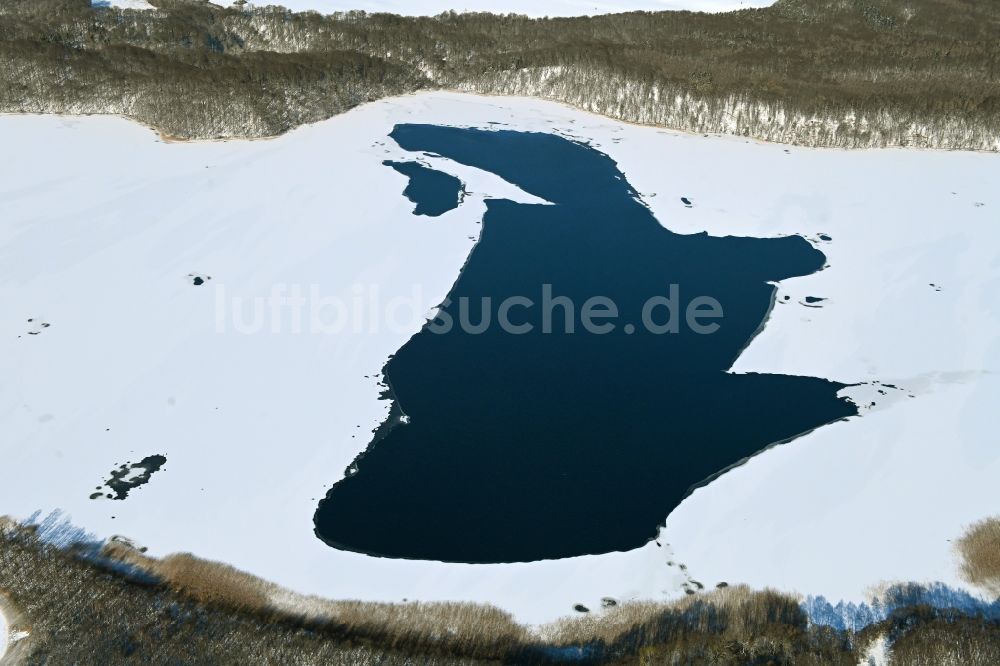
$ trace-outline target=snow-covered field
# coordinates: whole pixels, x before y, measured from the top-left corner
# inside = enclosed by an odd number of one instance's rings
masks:
[[[97,536],[128,535],[160,555],[183,550],[230,563],[303,593],[370,600],[471,600],[495,603],[530,623],[570,614],[574,603],[600,608],[600,597],[659,599],[680,596],[688,575],[710,587],[723,580],[859,601],[871,585],[894,580],[939,581],[961,587],[950,540],[1000,505],[1000,457],[992,414],[1000,398],[1000,197],[1000,156],[896,150],[861,152],[803,149],[629,126],[543,101],[429,93],[380,101],[272,141],[164,144],[152,131],[119,118],[0,117],[0,251],[0,513],[22,518],[58,510]],[[462,565],[380,559],[328,549],[312,533],[315,504],[355,457],[385,413],[377,383],[381,365],[424,321],[317,333],[282,309],[273,318],[262,300],[264,330],[249,335],[254,299],[268,299],[277,286],[355,305],[376,295],[382,304],[418,293],[421,313],[444,297],[476,239],[485,196],[534,199],[494,176],[437,159],[435,166],[463,178],[471,194],[459,208],[439,218],[415,217],[401,192],[407,181],[381,160],[406,156],[386,136],[395,123],[412,121],[561,132],[591,142],[614,158],[663,224],[681,232],[754,235],[802,234],[818,243],[830,259],[827,271],[783,283],[771,320],[733,369],[891,384],[850,389],[860,400],[876,402],[858,418],[838,423],[761,455],[694,493],[669,518],[660,542],[631,552],[515,565]],[[116,467],[155,454],[167,456],[166,466],[124,501],[89,498]],[[800,304],[806,296],[827,298],[819,309]],[[229,310],[243,298],[241,322]]]
[[[462,11],[482,11],[498,13],[515,13],[538,17],[547,16],[569,16],[592,15],[631,11],[689,10],[693,11],[718,12],[769,6],[775,0],[508,0],[503,2],[496,0],[417,0],[413,1],[389,0],[263,0],[251,3],[262,6],[272,4],[284,6],[295,11],[317,11],[325,14],[350,10],[363,10],[371,12],[387,12],[404,15],[435,15],[449,10]],[[92,0],[94,4],[109,5],[137,9],[148,9],[152,6],[145,0]],[[215,4],[223,5],[230,4],[227,0],[217,0]]]

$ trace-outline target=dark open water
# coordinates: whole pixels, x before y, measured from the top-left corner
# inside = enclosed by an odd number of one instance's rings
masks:
[[[857,412],[852,404],[835,396],[842,384],[816,378],[773,375],[734,375],[726,372],[766,319],[776,289],[767,283],[820,271],[826,257],[800,236],[768,239],[674,234],[657,221],[610,158],[595,149],[555,135],[401,124],[390,135],[405,150],[434,153],[493,173],[555,205],[524,205],[505,200],[489,200],[481,235],[441,314],[459,322],[461,297],[471,298],[471,322],[480,321],[480,297],[491,296],[494,310],[506,296],[528,296],[536,306],[511,310],[512,321],[536,325],[531,333],[513,336],[494,325],[477,335],[455,326],[446,335],[424,328],[397,352],[383,369],[395,402],[393,413],[356,464],[359,471],[336,484],[321,503],[315,518],[317,535],[333,547],[383,556],[465,562],[527,561],[631,549],[645,544],[693,486],[771,445]],[[725,312],[714,335],[697,334],[681,323],[678,333],[654,334],[641,325],[642,306],[650,297],[669,294],[673,284],[682,307],[697,296],[712,296]],[[555,309],[555,333],[542,333],[541,293],[546,283],[554,296],[568,296],[579,308],[590,296],[608,296],[620,309],[613,332],[602,335],[582,332],[577,316],[575,334],[566,333],[561,309]],[[431,210],[448,202],[423,201]]]

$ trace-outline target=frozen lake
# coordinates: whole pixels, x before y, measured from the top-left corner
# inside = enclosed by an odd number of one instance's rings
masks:
[[[166,144],[148,129],[119,118],[0,116],[0,140],[10,158],[0,162],[0,444],[0,512],[20,519],[56,511],[97,536],[127,535],[157,555],[185,551],[229,563],[298,591],[340,599],[481,601],[497,604],[527,622],[540,622],[612,599],[676,598],[692,578],[709,586],[724,581],[856,601],[884,580],[940,581],[961,588],[951,543],[968,524],[997,511],[1000,459],[992,413],[1000,397],[998,155],[900,150],[854,152],[806,149],[630,126],[542,101],[432,93],[382,100],[274,140]],[[731,374],[804,377],[848,386],[861,414],[817,429],[788,445],[774,447],[702,486],[677,505],[653,542],[622,552],[511,564],[462,564],[382,558],[331,548],[314,535],[316,508],[389,416],[381,370],[427,322],[422,316],[447,298],[480,236],[488,207],[536,206],[549,216],[547,199],[487,169],[404,149],[389,136],[407,123],[498,129],[566,137],[606,154],[649,210],[645,222],[694,245],[698,236],[753,238],[762,246],[821,251],[829,267],[781,279],[768,268],[744,286],[756,318],[770,291],[760,279],[779,279],[767,325],[731,363]],[[398,325],[310,334],[310,318],[268,306],[296,301],[295,291],[318,309],[330,301],[387,303],[417,294],[417,314]],[[436,217],[415,215],[406,177],[384,162],[424,162],[465,184],[463,204]],[[167,462],[122,500],[89,497],[123,467],[136,483],[144,479],[142,463],[156,455]],[[664,517],[673,500],[664,497],[658,511]],[[790,408],[767,403],[764,413]]]

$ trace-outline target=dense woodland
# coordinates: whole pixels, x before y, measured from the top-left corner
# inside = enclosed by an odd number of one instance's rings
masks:
[[[384,96],[429,89],[454,89],[493,94],[529,95],[555,100],[620,119],[699,132],[727,133],[791,143],[851,147],[911,145],[941,148],[1000,150],[1000,1],[987,0],[778,0],[773,7],[712,15],[687,12],[637,12],[586,18],[531,19],[515,15],[447,14],[425,18],[351,12],[325,16],[275,8],[221,7],[198,0],[153,0],[155,12],[92,7],[89,0],[0,0],[0,112],[122,113],[179,138],[271,136]]]

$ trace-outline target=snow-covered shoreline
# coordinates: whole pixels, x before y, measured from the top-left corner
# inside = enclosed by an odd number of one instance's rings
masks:
[[[452,10],[459,12],[515,13],[536,17],[564,17],[605,14],[633,11],[654,11],[683,10],[709,12],[721,12],[770,6],[775,0],[601,0],[588,2],[583,0],[508,0],[502,3],[495,0],[424,0],[405,2],[398,0],[275,0],[250,3],[257,6],[278,5],[297,12],[314,11],[326,14],[351,10],[360,10],[412,16],[429,16]],[[106,5],[130,9],[154,9],[146,0],[92,0],[93,5]],[[217,0],[214,4],[222,5],[233,4],[226,0]]]
[[[0,136],[13,158],[0,167],[0,295],[8,305],[0,315],[0,428],[3,433],[0,510],[18,518],[62,508],[76,524],[102,537],[129,535],[158,555],[184,550],[232,564],[297,591],[336,598],[482,601],[499,605],[527,623],[540,623],[571,612],[576,602],[598,609],[601,597],[662,599],[680,596],[690,576],[708,586],[724,581],[860,601],[869,586],[891,580],[940,581],[961,588],[948,541],[994,509],[1000,496],[991,483],[1000,467],[988,441],[990,405],[1000,396],[997,287],[995,183],[1000,165],[996,155],[903,150],[838,151],[795,148],[627,125],[548,102],[431,92],[377,102],[270,141],[165,144],[144,128],[119,118],[0,117]],[[229,297],[265,297],[274,284],[316,284],[349,298],[353,284],[378,284],[385,298],[407,295],[418,284],[430,304],[445,295],[476,238],[484,196],[528,197],[495,177],[443,161],[435,165],[462,178],[471,193],[464,206],[434,220],[414,217],[401,191],[406,181],[380,161],[404,155],[385,136],[395,123],[411,121],[553,131],[591,142],[614,158],[663,224],[679,232],[752,235],[804,234],[828,254],[830,269],[779,285],[782,302],[733,370],[822,376],[848,383],[881,381],[858,388],[877,403],[860,418],[835,424],[757,457],[698,490],[670,517],[660,542],[632,552],[517,565],[466,565],[384,560],[330,550],[312,535],[315,502],[346,468],[384,414],[376,378],[383,363],[414,331],[335,336],[217,333],[216,303],[220,286]],[[165,468],[123,502],[87,499],[114,466],[156,453],[168,456]],[[214,277],[206,286],[191,286],[191,272]],[[805,296],[826,297],[820,309],[803,306]],[[59,145],[58,160],[38,147]]]
[[[9,628],[8,623],[3,611],[2,604],[0,604],[0,660],[2,660],[7,651],[9,639]]]
[[[436,15],[446,11],[469,12],[515,13],[536,17],[563,17],[606,14],[634,11],[654,11],[683,10],[713,12],[721,12],[770,6],[775,0],[602,0],[596,1],[574,0],[508,0],[502,3],[495,0],[422,0],[418,2],[402,2],[398,0],[275,0],[274,4],[283,5],[295,11],[317,11],[325,14],[352,9],[359,9],[371,12],[384,12],[405,15]],[[267,0],[252,4],[264,5],[273,4]]]
[[[29,633],[23,629],[24,623],[17,610],[11,606],[10,602],[5,596],[2,590],[0,590],[0,663],[7,663],[5,659],[9,659],[12,663],[16,663],[18,651],[22,651],[25,645],[24,641],[29,638]]]

